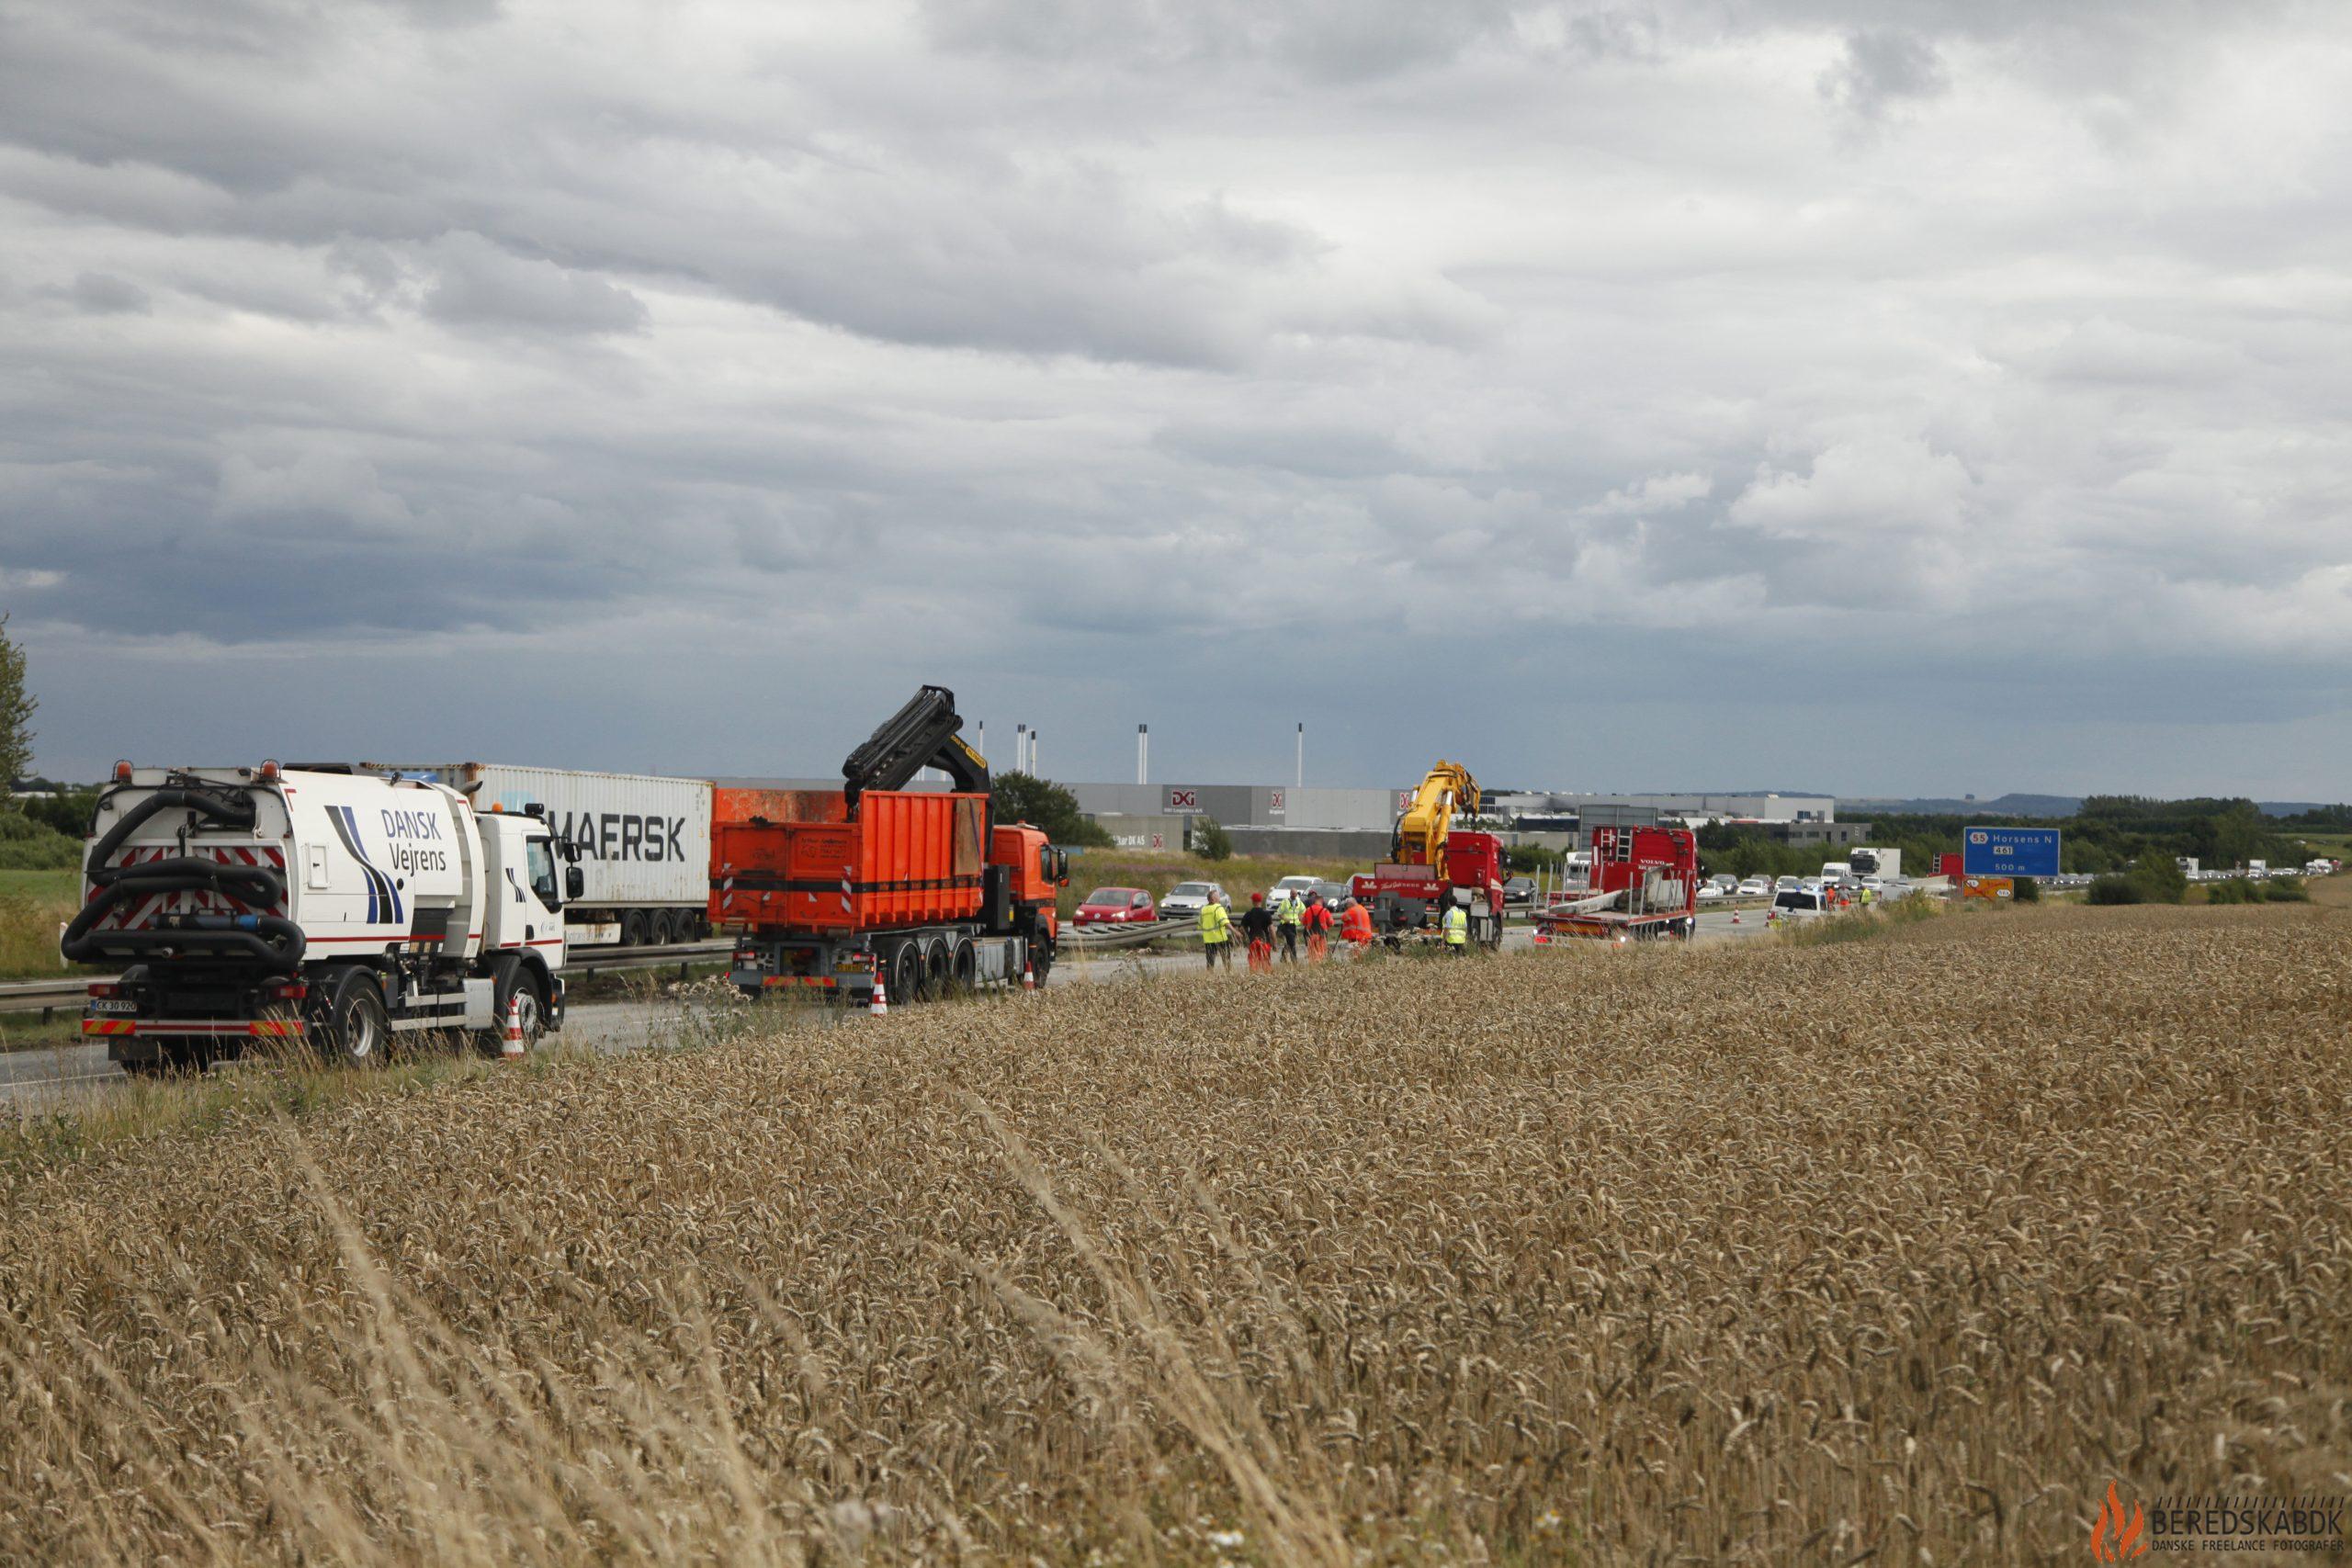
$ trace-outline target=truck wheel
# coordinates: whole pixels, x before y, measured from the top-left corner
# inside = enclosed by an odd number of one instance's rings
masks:
[[[1041,939],[1033,937],[1029,943],[1029,961],[1037,987],[1041,989],[1045,987],[1054,961],[1053,946]]]
[[[639,909],[625,910],[620,922],[620,945],[634,947],[647,945],[648,923],[646,911]]]
[[[494,991],[494,1025],[491,1034],[491,1054],[499,1054],[503,1046],[509,996],[515,1001],[525,1050],[535,1049],[547,1030],[548,1015],[547,1003],[538,976],[528,968],[517,964],[509,978]]]
[[[978,989],[977,947],[969,937],[961,937],[954,944],[950,959],[950,989],[957,995],[969,995]]]
[[[658,946],[673,945],[678,939],[674,917],[671,911],[665,909],[652,912],[649,920],[648,939],[650,944]]]
[[[934,938],[923,945],[922,970],[918,983],[920,998],[928,1001],[942,998],[948,990],[952,974],[951,950],[946,940]]]
[[[325,1006],[313,1022],[313,1042],[321,1056],[330,1065],[353,1067],[379,1066],[386,1058],[390,1036],[389,1021],[378,980],[363,968],[347,965],[330,986]]]
[[[888,982],[890,990],[894,996],[904,998],[909,1004],[918,998],[919,978],[922,970],[920,944],[912,940],[899,944],[892,957]]]

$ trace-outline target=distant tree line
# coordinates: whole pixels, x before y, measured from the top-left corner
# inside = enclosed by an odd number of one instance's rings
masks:
[[[2139,796],[2088,796],[2075,816],[2062,819],[1896,814],[1873,818],[1868,842],[1901,851],[1906,875],[1932,875],[1941,854],[1959,852],[1962,831],[1971,827],[2057,828],[2062,833],[2061,870],[2080,874],[2125,874],[2154,857],[2170,866],[2178,856],[2195,857],[2204,868],[2225,869],[2256,858],[2298,866],[2306,858],[2294,831],[2352,831],[2352,806],[2332,806],[2282,818],[2266,818],[2250,798],[2199,798],[2169,801]],[[1699,844],[1706,871],[1741,875],[1812,874],[1826,861],[1848,859],[1849,848],[1824,844],[1796,846],[1775,841],[1754,827],[1720,824],[1699,830]]]

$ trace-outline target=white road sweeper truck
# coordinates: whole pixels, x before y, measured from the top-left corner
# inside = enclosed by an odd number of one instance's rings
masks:
[[[426,780],[393,780],[345,768],[284,768],[267,761],[257,768],[161,770],[119,765],[98,803],[85,861],[85,903],[60,940],[67,961],[125,965],[118,980],[92,985],[83,1028],[130,1072],[201,1066],[266,1041],[302,1042],[326,1059],[355,1066],[381,1060],[392,1033],[437,1030],[500,1043],[511,1022],[527,1043],[563,1018],[564,897],[578,890],[582,874],[541,815],[476,810],[462,794]]]

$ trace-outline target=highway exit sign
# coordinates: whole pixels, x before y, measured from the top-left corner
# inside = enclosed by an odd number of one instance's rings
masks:
[[[2060,874],[2060,830],[2052,829],[2018,829],[1973,827],[1963,830],[1962,870],[1970,876],[2053,877]]]

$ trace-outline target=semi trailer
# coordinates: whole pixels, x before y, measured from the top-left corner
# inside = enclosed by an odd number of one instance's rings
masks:
[[[582,884],[577,864],[560,869],[557,838],[542,815],[476,809],[463,794],[431,781],[389,779],[346,769],[246,768],[141,769],[123,762],[98,798],[84,863],[85,901],[60,938],[67,962],[125,964],[118,978],[91,986],[82,1029],[130,1073],[202,1066],[269,1043],[306,1045],[325,1059],[355,1066],[380,1062],[393,1034],[438,1030],[493,1042],[511,1023],[527,1043],[563,1020],[564,902]]]
[[[572,944],[662,945],[707,936],[706,919],[714,788],[707,780],[473,762],[361,765],[369,771],[443,784],[464,795],[478,812],[497,808],[509,816],[537,807],[559,840],[577,847],[585,891],[566,906],[567,940]]]
[[[736,939],[730,978],[747,995],[799,994],[869,1006],[877,984],[891,999],[910,1003],[961,990],[1046,981],[1057,942],[1057,897],[1068,875],[1066,858],[1036,827],[994,822],[987,762],[962,739],[952,691],[927,685],[845,760],[840,792],[720,792],[708,886],[707,919]],[[903,789],[926,766],[945,772],[948,791]]]

